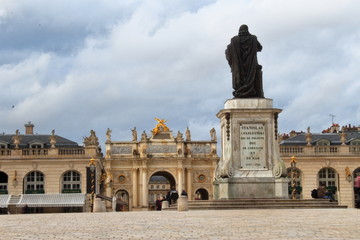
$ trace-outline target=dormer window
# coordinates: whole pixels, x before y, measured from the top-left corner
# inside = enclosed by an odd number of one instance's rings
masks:
[[[356,146],[359,146],[360,144],[360,139],[357,139],[352,141],[351,140],[350,145]]]
[[[44,143],[38,141],[34,141],[29,143],[29,148],[35,149],[39,149],[44,148]]]
[[[329,146],[330,145],[330,141],[324,139],[322,140],[317,141],[316,145],[319,146]]]
[[[29,146],[31,147],[29,148],[33,148],[38,149],[43,148],[43,146],[39,144],[34,144]]]
[[[3,141],[0,141],[0,149],[7,149],[8,147],[8,143]]]

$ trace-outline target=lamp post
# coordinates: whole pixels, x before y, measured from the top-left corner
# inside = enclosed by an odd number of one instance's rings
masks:
[[[296,168],[296,164],[297,162],[295,156],[291,157],[291,163],[290,161],[291,167],[291,180],[292,178],[291,182],[292,184],[291,183],[292,189],[292,198],[293,200],[296,199],[296,174],[295,172]]]
[[[91,212],[93,212],[94,201],[95,185],[95,173],[96,167],[94,162],[94,158],[91,158],[89,168],[90,168],[91,176]]]

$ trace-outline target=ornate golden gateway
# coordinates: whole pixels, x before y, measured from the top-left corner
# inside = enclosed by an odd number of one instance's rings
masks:
[[[165,131],[170,131],[170,129],[166,126],[165,122],[168,120],[162,119],[155,118],[155,119],[158,123],[154,129],[153,128],[152,132],[154,136],[160,132]]]

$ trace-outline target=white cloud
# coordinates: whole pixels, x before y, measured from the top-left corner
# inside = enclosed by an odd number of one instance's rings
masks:
[[[219,121],[215,115],[223,106],[225,100],[232,97],[230,70],[225,60],[224,51],[232,36],[237,34],[239,26],[244,23],[249,25],[251,33],[257,35],[264,48],[258,55],[259,61],[263,66],[265,96],[274,99],[275,106],[285,110],[279,117],[279,131],[302,130],[309,126],[316,131],[320,131],[331,123],[329,112],[337,116],[335,120],[342,124],[359,124],[358,65],[360,58],[360,31],[358,27],[357,13],[360,3],[353,1],[296,1],[228,1],[174,1],[170,3],[166,1],[103,1],[78,1],[67,4],[62,1],[28,1],[24,3],[17,1],[1,1],[0,8],[0,26],[6,26],[0,45],[0,51],[5,57],[0,64],[0,90],[5,94],[0,106],[1,121],[0,132],[13,132],[28,120],[34,122],[38,132],[50,132],[54,127],[57,133],[79,142],[93,128],[104,141],[106,128],[113,129],[113,140],[128,140],[131,136],[130,128],[136,126],[139,132],[151,130],[156,124],[153,117],[166,118],[170,129],[184,131],[189,124],[194,139],[209,139],[209,131],[213,126],[219,131]]]

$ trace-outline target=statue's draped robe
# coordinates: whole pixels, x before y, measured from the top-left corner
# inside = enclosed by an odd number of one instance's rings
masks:
[[[258,41],[256,36],[247,33],[233,37],[230,44],[227,46],[226,53],[226,57],[228,61],[231,68],[232,73],[233,89],[234,89],[233,94],[235,98],[242,98],[259,97],[263,98],[261,65],[258,65],[257,58],[257,52],[262,50],[262,46]]]

